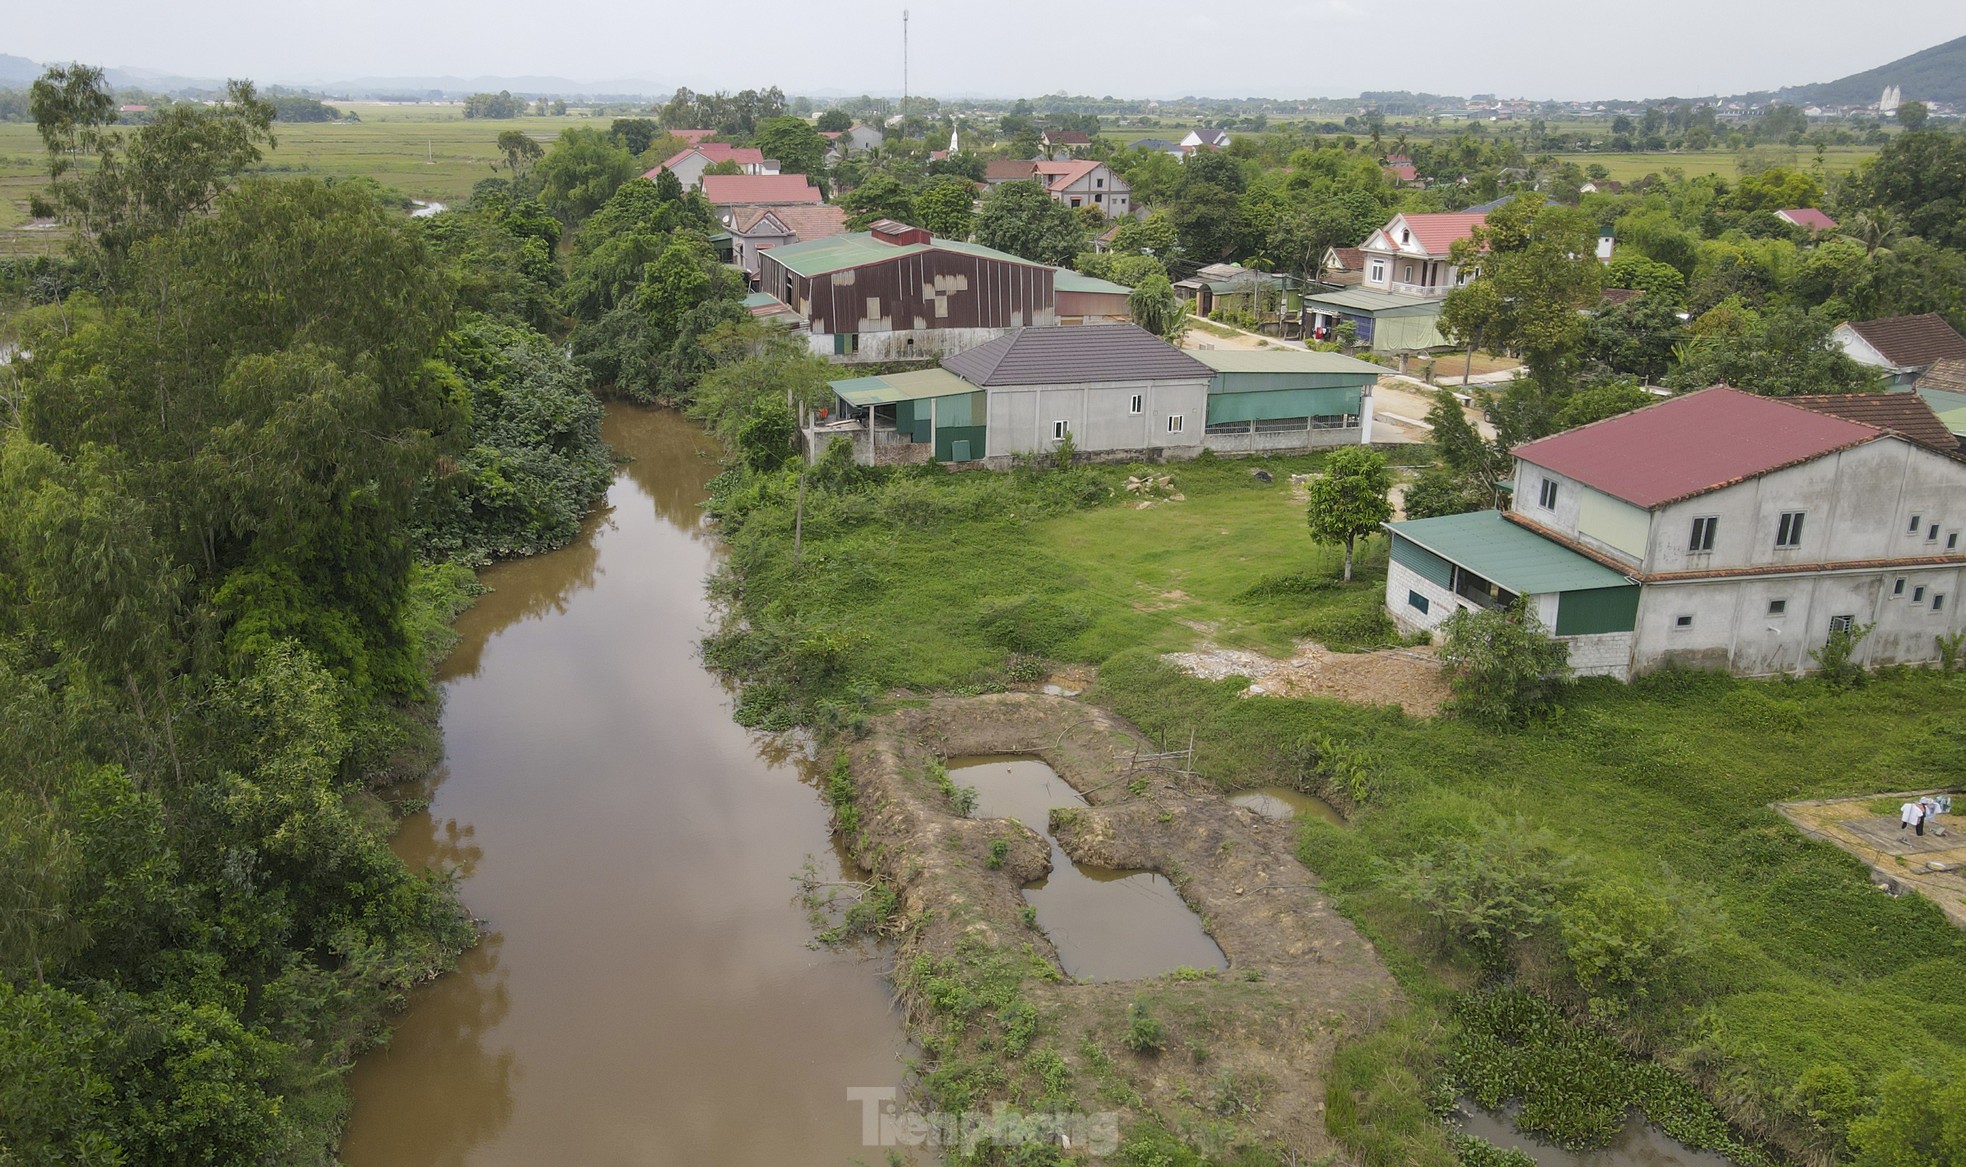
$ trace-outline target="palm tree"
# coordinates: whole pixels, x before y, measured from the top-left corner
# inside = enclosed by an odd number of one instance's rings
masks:
[[[1843,225],[1842,234],[1863,244],[1868,259],[1881,253],[1889,253],[1892,245],[1904,237],[1902,222],[1892,212],[1882,209],[1873,211],[1859,212],[1850,216]]]

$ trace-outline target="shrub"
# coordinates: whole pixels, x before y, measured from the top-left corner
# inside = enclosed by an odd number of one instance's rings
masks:
[[[1492,726],[1519,726],[1552,710],[1572,680],[1565,646],[1551,637],[1546,627],[1520,601],[1511,609],[1458,610],[1443,624],[1445,637],[1440,654],[1448,673],[1453,694],[1448,707],[1457,715]]]
[[[1491,821],[1471,837],[1447,841],[1433,852],[1417,856],[1398,869],[1389,881],[1392,892],[1421,910],[1434,922],[1442,940],[1464,944],[1487,969],[1506,968],[1517,945],[1533,937],[1555,918],[1559,895],[1573,883],[1572,859],[1558,850],[1553,835],[1521,818]]]
[[[1166,1034],[1164,1026],[1152,1014],[1142,1001],[1136,1000],[1129,1004],[1127,1029],[1121,1040],[1123,1045],[1134,1052],[1149,1055],[1157,1055],[1165,1048]]]
[[[1818,664],[1822,680],[1833,688],[1840,689],[1854,688],[1864,683],[1868,676],[1864,669],[1853,660],[1857,645],[1875,628],[1874,623],[1835,629],[1820,649],[1812,650],[1809,655]]]

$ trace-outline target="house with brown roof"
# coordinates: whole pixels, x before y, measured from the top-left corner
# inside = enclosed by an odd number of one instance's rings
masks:
[[[1833,330],[1832,337],[1856,363],[1883,370],[1892,386],[1909,386],[1928,368],[1940,359],[1966,357],[1966,339],[1935,312],[1857,322],[1843,322]]]
[[[1577,672],[1625,678],[1675,664],[1758,676],[1806,672],[1832,633],[1861,630],[1853,658],[1865,666],[1936,661],[1938,637],[1966,629],[1959,604],[1966,581],[1966,461],[1944,448],[1942,427],[1916,396],[1765,398],[1718,385],[1516,447],[1511,509],[1394,523],[1386,603],[1397,624],[1408,632],[1438,629],[1454,610],[1524,605],[1566,645]]]
[[[702,142],[686,147],[643,175],[652,181],[663,169],[674,173],[685,189],[699,188],[706,171],[715,164],[734,163],[743,175],[776,175],[780,171],[777,161],[764,158],[761,151],[752,147],[736,147],[716,142]]]
[[[718,208],[718,215],[732,243],[732,262],[744,268],[748,277],[755,283],[759,274],[759,256],[765,251],[806,241],[828,238],[847,233],[844,209],[833,205],[800,203],[768,205],[744,204]]]
[[[1178,142],[1179,147],[1184,154],[1192,154],[1198,150],[1225,150],[1231,143],[1231,136],[1224,130],[1212,128],[1198,128],[1191,131]]]
[[[1082,131],[1048,130],[1041,135],[1040,143],[1046,154],[1072,156],[1087,150],[1091,144],[1091,137]]]
[[[1099,210],[1110,219],[1132,216],[1131,185],[1103,162],[1091,160],[1062,161],[1040,161],[1032,164],[1032,177],[1043,185],[1054,201],[1072,208],[1091,207]]]
[[[1305,294],[1303,301],[1307,335],[1332,335],[1347,321],[1353,326],[1360,345],[1381,353],[1403,354],[1443,347],[1448,343],[1438,326],[1442,298],[1469,278],[1452,259],[1453,244],[1466,239],[1487,220],[1484,212],[1398,213],[1358,247],[1364,270],[1354,286],[1331,292]]]
[[[1362,281],[1365,268],[1364,252],[1360,248],[1338,247],[1329,247],[1322,260],[1321,281],[1327,283],[1348,286],[1356,285]]]

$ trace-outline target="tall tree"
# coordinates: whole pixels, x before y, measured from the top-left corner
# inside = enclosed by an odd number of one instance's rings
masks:
[[[1022,181],[1003,183],[986,196],[975,220],[975,242],[1040,263],[1055,265],[1068,264],[1084,247],[1088,232],[1083,221],[1068,208],[1052,199],[1038,183]]]
[[[767,158],[777,159],[783,173],[818,175],[823,172],[823,157],[827,148],[826,140],[804,119],[787,115],[766,119],[758,124],[754,142]]]
[[[975,198],[973,185],[965,179],[946,175],[931,179],[915,197],[915,207],[920,226],[943,238],[966,241],[972,229]]]
[[[542,185],[539,197],[549,210],[569,224],[577,224],[605,204],[622,185],[637,176],[634,157],[628,150],[599,128],[577,127],[565,129],[537,166]]]

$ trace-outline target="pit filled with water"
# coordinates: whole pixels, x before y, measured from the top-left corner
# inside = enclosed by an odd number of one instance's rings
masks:
[[[1248,808],[1265,818],[1276,820],[1291,820],[1303,816],[1340,825],[1344,825],[1344,819],[1331,805],[1316,797],[1288,787],[1274,786],[1250,789],[1233,794],[1228,798],[1232,804]]]
[[[1086,807],[1088,802],[1043,761],[1022,755],[953,757],[946,762],[953,782],[977,789],[976,818],[1012,818],[1045,836],[1051,848],[1052,874],[1023,888],[1023,896],[1035,911],[1038,924],[1054,944],[1066,973],[1086,981],[1116,981],[1155,976],[1180,968],[1223,969],[1228,962],[1167,878],[1155,872],[1106,868],[1076,863],[1049,832],[1050,812],[1056,808]]]

